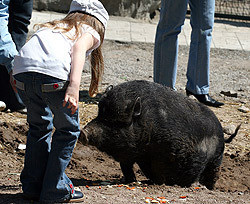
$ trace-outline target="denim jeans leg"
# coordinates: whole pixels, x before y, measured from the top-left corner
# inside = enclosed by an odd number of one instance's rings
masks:
[[[22,187],[24,194],[31,197],[35,197],[39,198],[41,192],[43,181],[44,176],[47,165],[47,161],[51,146],[51,138],[53,127],[52,121],[53,121],[52,113],[48,107],[37,93],[36,91],[37,89],[33,75],[27,74],[20,74],[15,76],[16,80],[23,82],[25,85],[25,90],[18,90],[20,96],[27,107],[27,121],[29,125],[29,129],[27,138],[25,158],[24,166],[23,170],[21,174],[21,179]]]
[[[185,20],[185,17],[187,9],[187,1],[179,0],[166,0],[161,2],[161,7],[160,20],[158,24],[157,29],[155,41],[154,56],[154,81],[161,84],[168,86],[175,89],[176,76],[177,70],[178,46],[178,36],[180,33]]]
[[[24,83],[25,90],[18,90],[24,102],[27,106],[27,118],[29,125],[29,132],[27,141],[25,161],[25,165],[21,175],[21,181],[23,185],[23,191],[26,195],[34,197],[40,197],[40,202],[51,202],[51,203],[63,201],[69,199],[74,190],[73,184],[65,174],[65,170],[71,158],[76,141],[80,134],[78,110],[73,116],[70,109],[62,106],[65,94],[65,90],[46,92],[42,92],[42,85],[47,84],[60,82],[63,81],[52,77],[37,73],[24,73],[13,76],[19,81]],[[54,124],[55,129],[53,136],[51,136]]]
[[[30,127],[27,139],[25,159],[24,168],[21,175],[22,188],[24,193],[33,197],[39,197],[42,189],[43,181],[44,176],[47,165],[47,161],[50,149],[51,135],[53,127],[51,122],[52,120],[52,115],[49,109],[45,108],[43,116],[45,119],[45,116],[48,120],[37,121],[33,120],[34,115],[27,120],[33,122],[29,122],[29,127]]]
[[[14,41],[17,50],[21,50],[19,49],[25,44],[28,32],[28,24],[29,26],[33,7],[33,0],[13,0],[9,2],[9,10],[8,29],[13,41]],[[16,111],[25,108],[24,104],[23,103],[18,94],[16,94],[13,90],[11,84],[10,86],[9,77],[10,77],[6,69],[6,67],[0,65],[0,100],[4,101],[7,105],[7,109],[9,109],[12,111]]]
[[[209,91],[209,77],[210,55],[210,48],[212,37],[212,31],[214,22],[214,18],[215,0],[204,0],[198,1],[190,0],[191,18],[190,22],[192,27],[191,40],[189,55],[189,59],[187,73],[187,89],[191,91],[196,94],[207,94]]]
[[[15,1],[10,1],[9,8],[9,21],[8,28],[9,26],[9,31],[16,46],[17,50],[20,50],[23,45],[25,44],[28,32],[28,26],[30,23],[33,7],[33,0],[13,0]]]
[[[54,115],[54,121],[55,131],[52,137],[51,151],[48,160],[46,172],[44,178],[43,187],[40,199],[40,201],[45,202],[56,202],[63,201],[69,199],[74,190],[73,184],[72,183],[65,173],[65,170],[69,163],[72,156],[73,150],[80,133],[79,121],[78,110],[75,114],[71,115],[71,110],[66,107],[62,107],[62,103],[64,98],[65,91],[61,93],[57,92],[51,93],[44,93],[44,97],[47,101]]]

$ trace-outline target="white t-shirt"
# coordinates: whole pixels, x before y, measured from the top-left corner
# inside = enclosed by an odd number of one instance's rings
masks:
[[[14,60],[13,75],[25,72],[36,72],[44,74],[64,80],[69,80],[70,71],[71,67],[71,55],[73,46],[76,41],[70,39],[69,37],[74,37],[75,33],[75,28],[71,29],[68,33],[63,33],[59,30],[55,30],[48,28],[42,28],[37,31],[27,43],[23,46]],[[87,25],[82,25],[82,34],[87,32],[93,35],[96,40],[94,41],[96,42],[92,49],[87,52],[87,56],[95,49],[100,45],[100,37],[97,31],[91,27]]]

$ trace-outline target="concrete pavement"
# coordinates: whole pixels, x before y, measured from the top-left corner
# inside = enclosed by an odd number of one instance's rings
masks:
[[[150,22],[143,21],[125,17],[121,17],[111,16],[108,23],[108,27],[106,33],[105,39],[111,40],[115,40],[125,42],[139,42],[154,43],[155,36],[157,24],[157,20]],[[215,22],[213,33],[212,43],[211,47],[216,48],[238,50],[250,51],[250,23],[238,23],[234,22],[230,23],[221,21],[219,22]],[[32,16],[30,28],[31,32],[34,24],[63,18],[66,15],[64,14],[52,12],[40,12],[34,10]],[[189,19],[187,18],[183,27],[183,29],[179,37],[179,45],[189,45],[190,41],[191,28]]]

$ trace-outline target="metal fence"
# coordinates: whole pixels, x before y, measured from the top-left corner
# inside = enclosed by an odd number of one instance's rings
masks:
[[[250,0],[215,0],[215,17],[219,18],[228,19],[241,20],[246,21],[250,21]],[[188,8],[187,14],[190,14],[190,9]]]
[[[215,15],[216,17],[225,18],[235,19],[246,20],[250,20],[250,0],[215,0]]]

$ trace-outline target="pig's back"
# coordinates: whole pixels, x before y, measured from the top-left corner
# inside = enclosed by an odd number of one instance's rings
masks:
[[[151,130],[154,135],[152,139],[156,141],[157,143],[162,142],[163,144],[169,141],[174,142],[172,141],[184,143],[188,145],[198,145],[205,139],[212,138],[216,138],[218,144],[224,141],[222,128],[220,122],[212,111],[208,107],[177,92],[169,88],[156,83],[140,80],[135,81],[131,81],[120,85],[122,90],[126,90],[125,94],[127,99],[140,97],[142,105],[141,118],[142,121],[148,121],[145,123],[148,128],[152,128]]]

